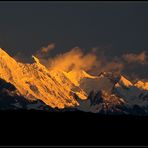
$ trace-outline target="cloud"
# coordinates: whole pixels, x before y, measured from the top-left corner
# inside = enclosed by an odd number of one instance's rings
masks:
[[[121,57],[127,62],[130,63],[136,63],[134,62],[144,64],[146,63],[146,60],[147,56],[145,52],[140,52],[142,53],[136,54],[133,53],[125,54]]]
[[[111,62],[107,61],[105,65],[104,63],[104,67],[103,64],[101,69],[102,73],[104,71],[108,72],[121,73],[121,72],[125,66],[124,63],[117,61],[119,62],[115,61],[109,61]]]
[[[99,72],[107,71],[105,72],[109,71],[117,73],[119,73],[123,70],[124,66],[124,65],[121,61],[121,60],[114,58],[109,60],[102,51],[101,49],[100,52],[97,48],[93,49],[95,48],[90,49],[90,51],[86,53],[84,53],[82,49],[78,47],[76,47],[62,54],[57,54],[55,57],[46,59],[42,56],[39,57],[42,64],[44,64],[48,69],[52,70],[59,69],[64,71],[67,72],[74,70],[85,70],[85,71],[95,75],[101,73]]]
[[[56,70],[56,69],[65,71],[66,72],[81,70],[83,70],[93,75],[97,75],[101,72],[113,72],[117,74],[121,74],[128,75],[130,72],[130,77],[133,74],[141,73],[143,72],[138,70],[138,69],[143,66],[145,67],[145,63],[147,63],[147,56],[145,52],[142,52],[138,54],[132,53],[124,54],[120,56],[107,56],[107,53],[102,49],[104,48],[93,48],[86,52],[80,48],[79,47],[75,47],[64,53],[59,53],[55,56],[49,57],[49,53],[48,55],[47,53],[52,50],[41,48],[38,52],[38,56],[37,56],[40,60],[40,62],[44,65],[50,70]],[[54,47],[53,44],[52,47]],[[49,47],[51,46],[46,46]]]
[[[46,57],[47,56],[49,55],[47,54],[55,48],[55,44],[53,43],[49,43],[47,47],[43,47],[35,53],[35,56],[39,58],[43,58],[42,59]]]
[[[54,43],[50,43],[50,45],[49,43],[47,47],[42,47],[41,50],[42,53],[46,53],[54,49],[55,48],[55,44]]]
[[[86,71],[91,69],[96,63],[96,56],[93,52],[87,53],[86,54],[81,51],[83,50],[78,47],[76,47],[67,52],[63,54],[60,54],[53,58],[50,58],[49,57],[48,62],[46,62],[47,67],[49,67],[51,69],[60,69],[64,71],[68,72],[72,70],[79,70],[81,69],[86,70]]]

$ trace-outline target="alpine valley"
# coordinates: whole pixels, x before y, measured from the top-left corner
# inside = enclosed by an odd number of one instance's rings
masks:
[[[83,70],[74,70],[67,72],[57,69],[50,70],[43,65],[37,57],[32,56],[35,62],[31,64],[27,63],[22,63],[18,62],[14,59],[2,49],[0,47],[0,110],[18,110],[22,109],[29,110],[43,110],[52,112],[73,111],[79,111],[95,113],[102,114],[116,114],[139,115],[148,115],[148,82],[138,81],[134,83],[129,80],[121,74],[116,74],[109,72],[102,72],[94,77]]]

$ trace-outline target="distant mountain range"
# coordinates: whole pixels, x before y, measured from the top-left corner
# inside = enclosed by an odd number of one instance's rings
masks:
[[[124,76],[120,74],[117,75],[113,73],[109,72],[103,72],[94,77],[83,70],[78,70],[67,72],[59,70],[50,70],[40,63],[39,59],[34,56],[32,56],[35,62],[31,64],[27,63],[22,63],[18,62],[9,55],[2,49],[0,47],[0,110],[19,109],[23,109],[30,110],[28,109],[42,110],[55,111],[78,110],[86,112],[98,113],[103,114],[123,114],[148,115],[148,82],[139,81],[135,83],[133,83]]]

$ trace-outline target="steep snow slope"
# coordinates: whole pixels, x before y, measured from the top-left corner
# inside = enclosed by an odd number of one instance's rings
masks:
[[[47,105],[53,108],[57,107],[61,109],[64,108],[69,108],[73,107],[85,111],[96,112],[105,111],[109,110],[111,112],[120,111],[119,106],[128,106],[133,107],[131,106],[137,105],[143,107],[148,107],[148,82],[139,81],[134,84],[127,79],[127,78],[122,75],[116,75],[110,72],[103,72],[96,76],[93,76],[82,70],[75,70],[68,72],[68,73],[57,69],[55,70],[48,70],[45,66],[40,63],[39,59],[32,55],[35,63],[29,64],[20,63],[16,61],[3,50],[0,47],[0,78],[14,85],[17,90],[16,93],[21,95],[29,101],[37,101],[37,104],[31,104],[28,108],[32,107],[37,108],[40,104],[39,100],[43,101]],[[18,104],[15,105],[18,106]]]
[[[125,102],[122,98],[120,98],[113,94],[109,94],[106,92],[101,90],[101,91],[96,92],[92,91],[89,95],[87,100],[86,101],[82,100],[80,100],[77,98],[80,105],[77,107],[78,109],[86,112],[101,113],[101,112],[104,113],[121,113],[119,112],[123,113],[122,106],[123,108],[126,104],[126,100]]]
[[[92,78],[83,78],[85,79],[81,80],[80,87],[89,94],[93,91],[96,93],[100,90],[104,91],[104,92],[109,95],[105,96],[104,97],[104,98],[107,97],[111,99],[113,101],[111,98],[112,95],[115,95],[116,99],[117,100],[121,100],[118,98],[122,98],[126,104],[126,106],[132,107],[135,105],[137,105],[143,107],[147,107],[148,105],[148,95],[147,82],[143,83],[145,82],[140,81],[135,84],[134,84],[125,77],[122,75],[116,75],[112,73],[108,72],[104,72],[100,74],[99,73],[98,77]],[[83,103],[80,103],[80,108],[84,107],[87,110],[90,110],[90,106],[92,109],[92,105],[91,107],[88,99],[87,102],[79,101]],[[117,101],[111,103],[111,101],[110,100],[110,104],[113,104],[117,102]],[[87,106],[87,109],[85,107],[83,106]],[[93,107],[97,108],[94,106],[93,106]],[[96,110],[95,110],[96,112],[98,111]]]
[[[134,86],[140,88],[138,89],[148,90],[148,82],[144,82],[139,80],[138,82],[134,84]]]
[[[72,84],[73,82],[76,86],[80,86],[80,81],[85,78],[95,79],[96,77],[97,76],[93,76],[87,73],[83,70],[73,70],[67,73],[64,74],[72,81]]]
[[[60,70],[51,70],[50,73],[53,78],[58,82],[59,82],[60,85],[68,92],[69,92],[69,94],[73,96],[73,94],[79,95],[78,96],[82,99],[87,99],[87,95],[79,86],[74,83],[73,82],[68,75],[68,73]]]
[[[2,79],[0,79],[0,110],[10,110],[14,109],[12,110],[23,109],[28,109],[45,110],[50,110],[50,109],[44,102],[40,100],[32,101],[28,100],[21,95],[20,95],[18,91],[15,87],[15,86],[10,83],[9,83]]]
[[[54,108],[55,107],[61,108],[74,106],[79,104],[77,102],[67,89],[63,88],[65,87],[53,77],[52,77],[50,73],[46,67],[41,64],[37,58],[33,56],[35,63],[31,64],[25,64],[16,62],[14,59],[9,56],[6,52],[1,49],[0,50],[0,78],[1,78],[13,84],[23,96],[30,100],[34,100],[39,99],[46,103],[48,105]]]

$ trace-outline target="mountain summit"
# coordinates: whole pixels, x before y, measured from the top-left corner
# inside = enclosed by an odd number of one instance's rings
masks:
[[[60,108],[71,107],[79,104],[76,101],[71,93],[68,89],[65,89],[63,83],[60,83],[56,77],[51,75],[50,71],[43,65],[40,63],[38,59],[34,56],[33,57],[35,61],[36,62],[32,64],[28,64],[20,63],[16,61],[4,51],[5,50],[0,49],[0,78],[4,79],[5,81],[9,82],[15,86],[18,89],[19,93],[25,97],[30,100],[34,100],[38,99],[43,101],[44,102],[48,105],[54,108],[56,107]],[[74,85],[63,73],[63,81],[65,80],[66,82]]]
[[[116,75],[110,72],[103,72],[96,76],[92,76],[83,70],[74,70],[67,72],[63,71],[59,69],[47,69],[40,61],[37,57],[33,56],[31,57],[34,59],[34,63],[31,64],[27,63],[22,63],[18,62],[14,59],[2,49],[0,47],[0,79],[3,79],[0,83],[4,81],[9,84],[15,87],[16,96],[22,96],[23,100],[25,99],[30,102],[36,101],[37,102],[42,102],[43,106],[48,106],[52,108],[58,108],[60,109],[71,108],[89,112],[100,113],[127,113],[132,112],[135,105],[142,109],[147,113],[148,111],[148,82],[139,81],[134,84],[124,76],[120,74]],[[8,91],[7,97],[13,93]]]

